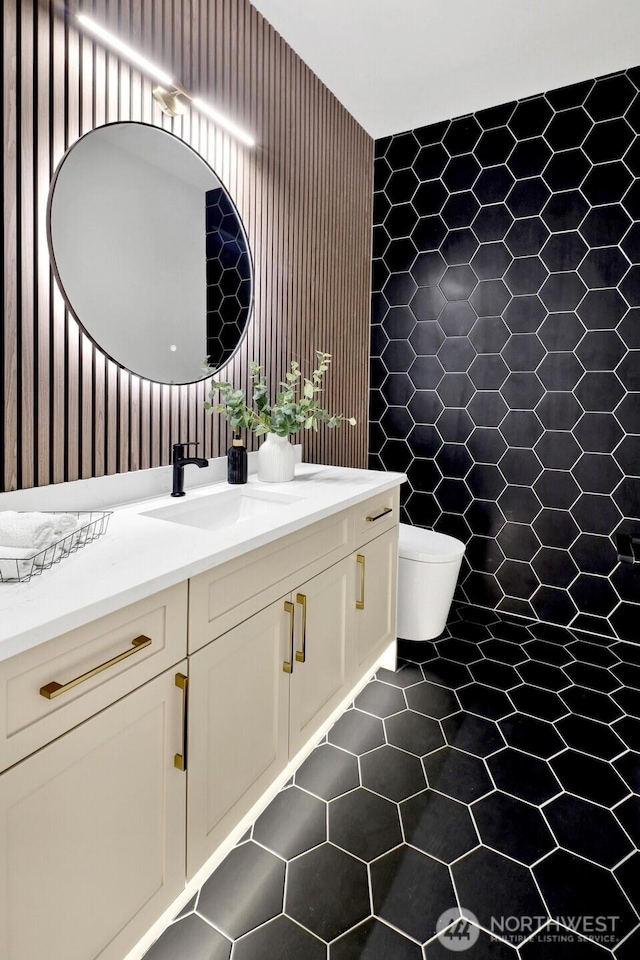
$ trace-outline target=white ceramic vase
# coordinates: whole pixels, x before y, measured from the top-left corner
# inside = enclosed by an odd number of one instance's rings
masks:
[[[258,480],[265,482],[278,483],[294,480],[295,451],[288,437],[281,437],[273,433],[268,433],[259,449],[258,456]]]

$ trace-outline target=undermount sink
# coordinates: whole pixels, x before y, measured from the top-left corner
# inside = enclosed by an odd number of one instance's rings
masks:
[[[236,489],[187,500],[145,512],[140,515],[198,528],[202,530],[214,530],[231,527],[278,511],[283,511],[292,504],[299,502],[299,497],[280,494],[273,492]]]

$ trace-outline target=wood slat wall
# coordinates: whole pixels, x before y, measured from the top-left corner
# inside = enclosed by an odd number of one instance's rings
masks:
[[[3,316],[0,375],[4,414],[0,428],[1,486],[7,490],[168,464],[172,441],[198,438],[207,457],[223,455],[229,440],[225,424],[203,412],[206,383],[184,387],[151,384],[118,368],[90,343],[67,312],[50,270],[46,238],[46,206],[51,177],[66,149],[91,128],[114,120],[139,120],[167,128],[198,150],[212,165],[235,198],[246,226],[255,261],[255,311],[243,346],[224,372],[238,386],[246,386],[250,359],[264,363],[271,382],[278,382],[290,357],[309,365],[317,348],[333,353],[334,364],[327,392],[327,405],[358,419],[358,426],[304,436],[306,460],[352,466],[366,466],[372,165],[373,141],[247,0],[86,0],[81,9],[160,65],[191,90],[210,100],[255,136],[258,148],[248,150],[195,111],[174,120],[164,117],[152,99],[152,81],[79,31],[57,0],[3,0]]]

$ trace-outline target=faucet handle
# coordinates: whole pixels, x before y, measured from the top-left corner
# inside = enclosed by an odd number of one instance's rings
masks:
[[[174,443],[172,447],[173,453],[173,459],[174,461],[178,458],[183,456],[184,454],[185,447],[190,446],[198,446],[200,442],[196,441],[188,441],[186,442],[178,442]]]

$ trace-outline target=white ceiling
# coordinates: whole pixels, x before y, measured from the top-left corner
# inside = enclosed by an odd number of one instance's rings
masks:
[[[640,65],[640,0],[251,0],[257,8],[375,139],[628,67]]]

